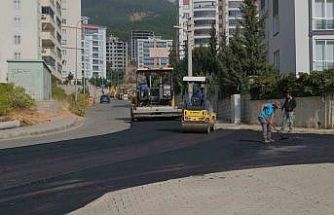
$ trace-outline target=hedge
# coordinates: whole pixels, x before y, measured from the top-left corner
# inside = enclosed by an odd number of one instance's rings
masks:
[[[284,97],[287,93],[291,93],[292,95],[297,97],[318,96],[330,96],[334,94],[334,70],[326,70],[328,71],[317,72],[313,72],[309,74],[304,73],[300,73],[298,78],[293,74],[286,75],[272,74],[267,75],[263,76],[254,77],[250,80],[250,84],[249,88],[252,99],[276,99]]]

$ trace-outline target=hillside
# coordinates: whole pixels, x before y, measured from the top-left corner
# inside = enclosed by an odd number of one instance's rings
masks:
[[[82,0],[82,14],[91,18],[90,22],[96,24],[107,26],[117,36],[123,39],[127,39],[130,31],[135,29],[146,30],[151,30],[167,39],[172,39],[175,34],[175,30],[171,27],[176,24],[177,16],[176,5],[166,0]]]

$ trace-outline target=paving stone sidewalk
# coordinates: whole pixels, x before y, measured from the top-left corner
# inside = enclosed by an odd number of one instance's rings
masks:
[[[67,117],[61,116],[63,117],[55,117],[53,118],[48,122],[41,123],[31,126],[22,127],[11,129],[0,130],[0,140],[2,140],[14,138],[20,138],[32,136],[36,135],[40,135],[50,133],[62,131],[66,130],[73,127],[79,126],[83,121],[83,119],[78,117],[72,116],[65,116]]]
[[[326,215],[333,214],[334,208],[334,164],[317,164],[313,165],[301,165],[254,169],[215,173],[204,175],[171,180],[159,183],[151,184],[108,193],[98,199],[79,209],[71,213],[73,215],[93,215],[97,214],[104,215],[110,214],[117,215],[200,215],[208,214],[213,215],[294,215],[298,214],[309,215]]]
[[[239,130],[246,130],[261,131],[261,126],[259,125],[239,124],[236,124],[220,122],[217,122],[217,129]],[[322,129],[304,128],[294,128],[292,132],[290,133],[309,134],[334,134],[334,129]],[[280,132],[281,127],[277,127],[277,128]],[[287,133],[287,131],[283,131],[283,133]]]

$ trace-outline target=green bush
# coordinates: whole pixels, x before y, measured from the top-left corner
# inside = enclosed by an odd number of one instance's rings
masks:
[[[295,96],[299,97],[314,96],[326,96],[334,94],[334,70],[326,70],[328,71],[317,72],[313,72],[309,74],[304,73],[300,74],[298,78],[294,74],[286,75],[272,74],[264,76],[260,76],[253,78],[253,81],[250,85],[250,93],[252,99],[275,99],[284,97],[288,92]]]
[[[52,95],[53,99],[55,99],[59,101],[65,101],[67,100],[69,96],[66,93],[64,89],[56,86],[53,86],[52,89]]]
[[[26,94],[25,89],[21,87],[16,87],[12,84],[0,84],[0,116],[6,115],[12,111],[15,110],[26,109],[30,108],[34,106],[34,101],[30,96]]]
[[[86,111],[86,109],[88,105],[88,96],[81,94],[79,94],[78,97],[77,101],[75,101],[75,97],[73,96],[71,97],[70,102],[70,106],[69,108],[71,112],[79,116],[84,116]]]

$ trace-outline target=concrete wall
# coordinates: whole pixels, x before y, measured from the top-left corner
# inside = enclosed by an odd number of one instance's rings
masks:
[[[13,83],[17,86],[21,86],[21,87],[25,88],[26,92],[33,98],[37,100],[46,100],[51,99],[51,72],[45,64],[41,61],[26,60],[24,61],[8,61],[8,82]]]
[[[296,98],[297,103],[297,107],[295,111],[295,126],[303,128],[334,128],[334,98],[328,97],[329,98],[315,97],[303,97],[299,98]],[[267,102],[266,100],[250,100],[250,95],[242,95],[240,101],[241,123],[254,124],[258,124],[257,116],[261,106]],[[234,110],[238,109],[236,103],[233,103],[233,98],[221,100],[218,103],[218,107],[215,111],[217,111],[218,119],[227,122],[233,122],[234,115]],[[278,110],[275,115],[275,121],[278,125],[282,125],[283,113],[281,110]],[[279,100],[283,104],[284,100]]]

